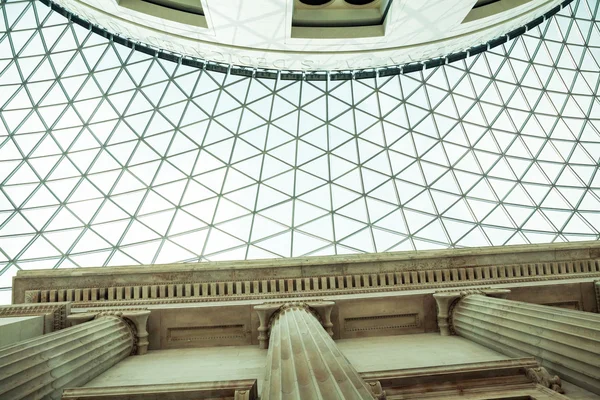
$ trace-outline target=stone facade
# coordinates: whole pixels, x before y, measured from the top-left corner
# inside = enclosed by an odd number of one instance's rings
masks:
[[[40,398],[89,399],[163,399],[168,391],[173,399],[257,399],[317,398],[322,399],[481,399],[500,398],[577,399],[600,395],[598,295],[600,272],[600,241],[551,245],[435,251],[230,263],[218,263],[19,272],[14,279],[14,305],[0,309],[0,315],[43,315],[52,323],[44,336],[0,349],[0,371],[12,371],[5,379],[0,399]],[[390,348],[388,354],[412,354],[414,345],[389,338],[415,337],[414,343],[421,342],[430,364],[393,368],[384,351],[377,356],[386,368],[372,370],[368,352],[359,358],[347,352],[379,341],[406,348]],[[21,374],[28,366],[13,362],[21,356],[40,360],[39,374],[50,374],[38,391],[23,391],[35,377]],[[62,358],[54,349],[74,347],[70,337],[78,337],[98,345],[81,346],[81,359],[108,361],[81,363]],[[193,369],[183,369],[188,355],[206,349],[194,363],[207,363],[231,372],[219,376],[209,371],[194,378]],[[163,356],[182,374],[165,370],[162,379],[155,372],[140,381],[136,376]],[[244,373],[244,358],[226,358],[228,347],[238,352],[254,349],[253,373]],[[442,352],[465,351],[470,342],[472,351],[494,355],[486,361],[462,360],[458,353],[442,356]],[[429,344],[435,332],[458,339],[439,339],[440,346]],[[81,378],[60,378],[74,373]],[[452,350],[458,343],[464,350]]]

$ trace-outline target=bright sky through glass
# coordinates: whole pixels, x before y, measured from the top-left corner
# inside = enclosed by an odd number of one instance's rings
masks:
[[[158,59],[111,42],[72,23],[37,1],[10,1],[0,4],[0,303],[9,302],[11,279],[18,269],[56,268],[358,253],[599,239],[600,223],[600,103],[597,96],[600,82],[600,25],[597,0],[577,0],[550,21],[489,52],[447,66],[408,75],[340,82],[281,81],[246,78],[199,70]]]

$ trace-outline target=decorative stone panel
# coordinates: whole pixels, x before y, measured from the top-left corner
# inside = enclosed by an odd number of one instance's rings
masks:
[[[44,316],[43,333],[45,334],[63,329],[68,327],[67,317],[70,313],[71,302],[59,302],[51,304],[18,304],[2,306],[0,308],[0,317]]]
[[[594,277],[600,277],[600,259],[560,262],[548,262],[471,267],[430,269],[360,274],[346,274],[278,279],[244,280],[213,282],[194,282],[160,283],[161,277],[157,275],[156,284],[148,285],[100,286],[99,287],[39,289],[25,291],[25,301],[29,303],[49,303],[65,301],[72,301],[77,307],[96,307],[100,306],[178,303],[305,297],[307,296],[349,294],[439,288],[469,287],[474,285],[542,281]],[[172,276],[177,276],[177,267],[174,265]]]

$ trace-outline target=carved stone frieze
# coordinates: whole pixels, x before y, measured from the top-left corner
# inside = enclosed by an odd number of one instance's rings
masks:
[[[139,306],[170,304],[183,304],[228,301],[259,300],[272,300],[280,298],[300,298],[307,297],[352,294],[397,292],[420,289],[465,288],[472,286],[479,286],[483,283],[499,284],[510,283],[542,282],[556,280],[564,280],[580,278],[592,278],[600,276],[600,272],[591,274],[579,274],[575,276],[564,275],[560,276],[535,277],[506,280],[500,279],[489,280],[488,282],[454,282],[435,284],[428,283],[415,285],[391,286],[350,289],[327,289],[299,292],[278,292],[257,294],[251,293],[243,293],[239,295],[218,294],[214,296],[200,297],[179,297],[175,296],[169,297],[109,300],[79,301],[72,302],[72,306],[77,308]],[[35,290],[27,292],[36,292],[38,296],[43,290]],[[35,296],[36,302],[39,303],[39,298]],[[96,287],[89,290],[101,290]]]
[[[142,305],[292,298],[352,294],[391,292],[420,289],[453,289],[495,284],[549,281],[600,277],[599,249],[575,250],[559,254],[556,250],[533,248],[524,255],[504,249],[485,250],[489,253],[457,257],[454,252],[430,258],[422,265],[410,259],[394,261],[365,260],[348,258],[348,264],[332,263],[327,265],[307,263],[299,267],[280,266],[276,263],[256,269],[240,264],[224,271],[215,269],[197,270],[189,266],[171,266],[169,271],[158,268],[116,270],[120,278],[117,285],[107,269],[88,274],[82,279],[76,275],[57,275],[42,276],[42,272],[21,272],[15,277],[14,298],[31,303],[50,303],[62,301],[73,301],[75,307],[135,306]],[[519,264],[519,258],[526,261]]]
[[[44,304],[19,304],[0,306],[0,317],[12,317],[35,316],[44,316],[43,333],[45,334],[66,328],[68,325],[67,317],[70,313],[71,302],[61,302],[60,303]]]

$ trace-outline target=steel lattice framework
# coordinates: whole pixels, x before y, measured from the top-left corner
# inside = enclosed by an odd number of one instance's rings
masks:
[[[599,239],[600,222],[600,99],[600,25],[597,0],[577,0],[553,18],[513,41],[460,62],[408,75],[344,81],[290,81],[243,77],[202,70],[160,59],[115,43],[80,27],[36,1],[0,2],[0,296],[0,303],[8,301],[11,279],[18,269],[137,264],[335,254]]]

